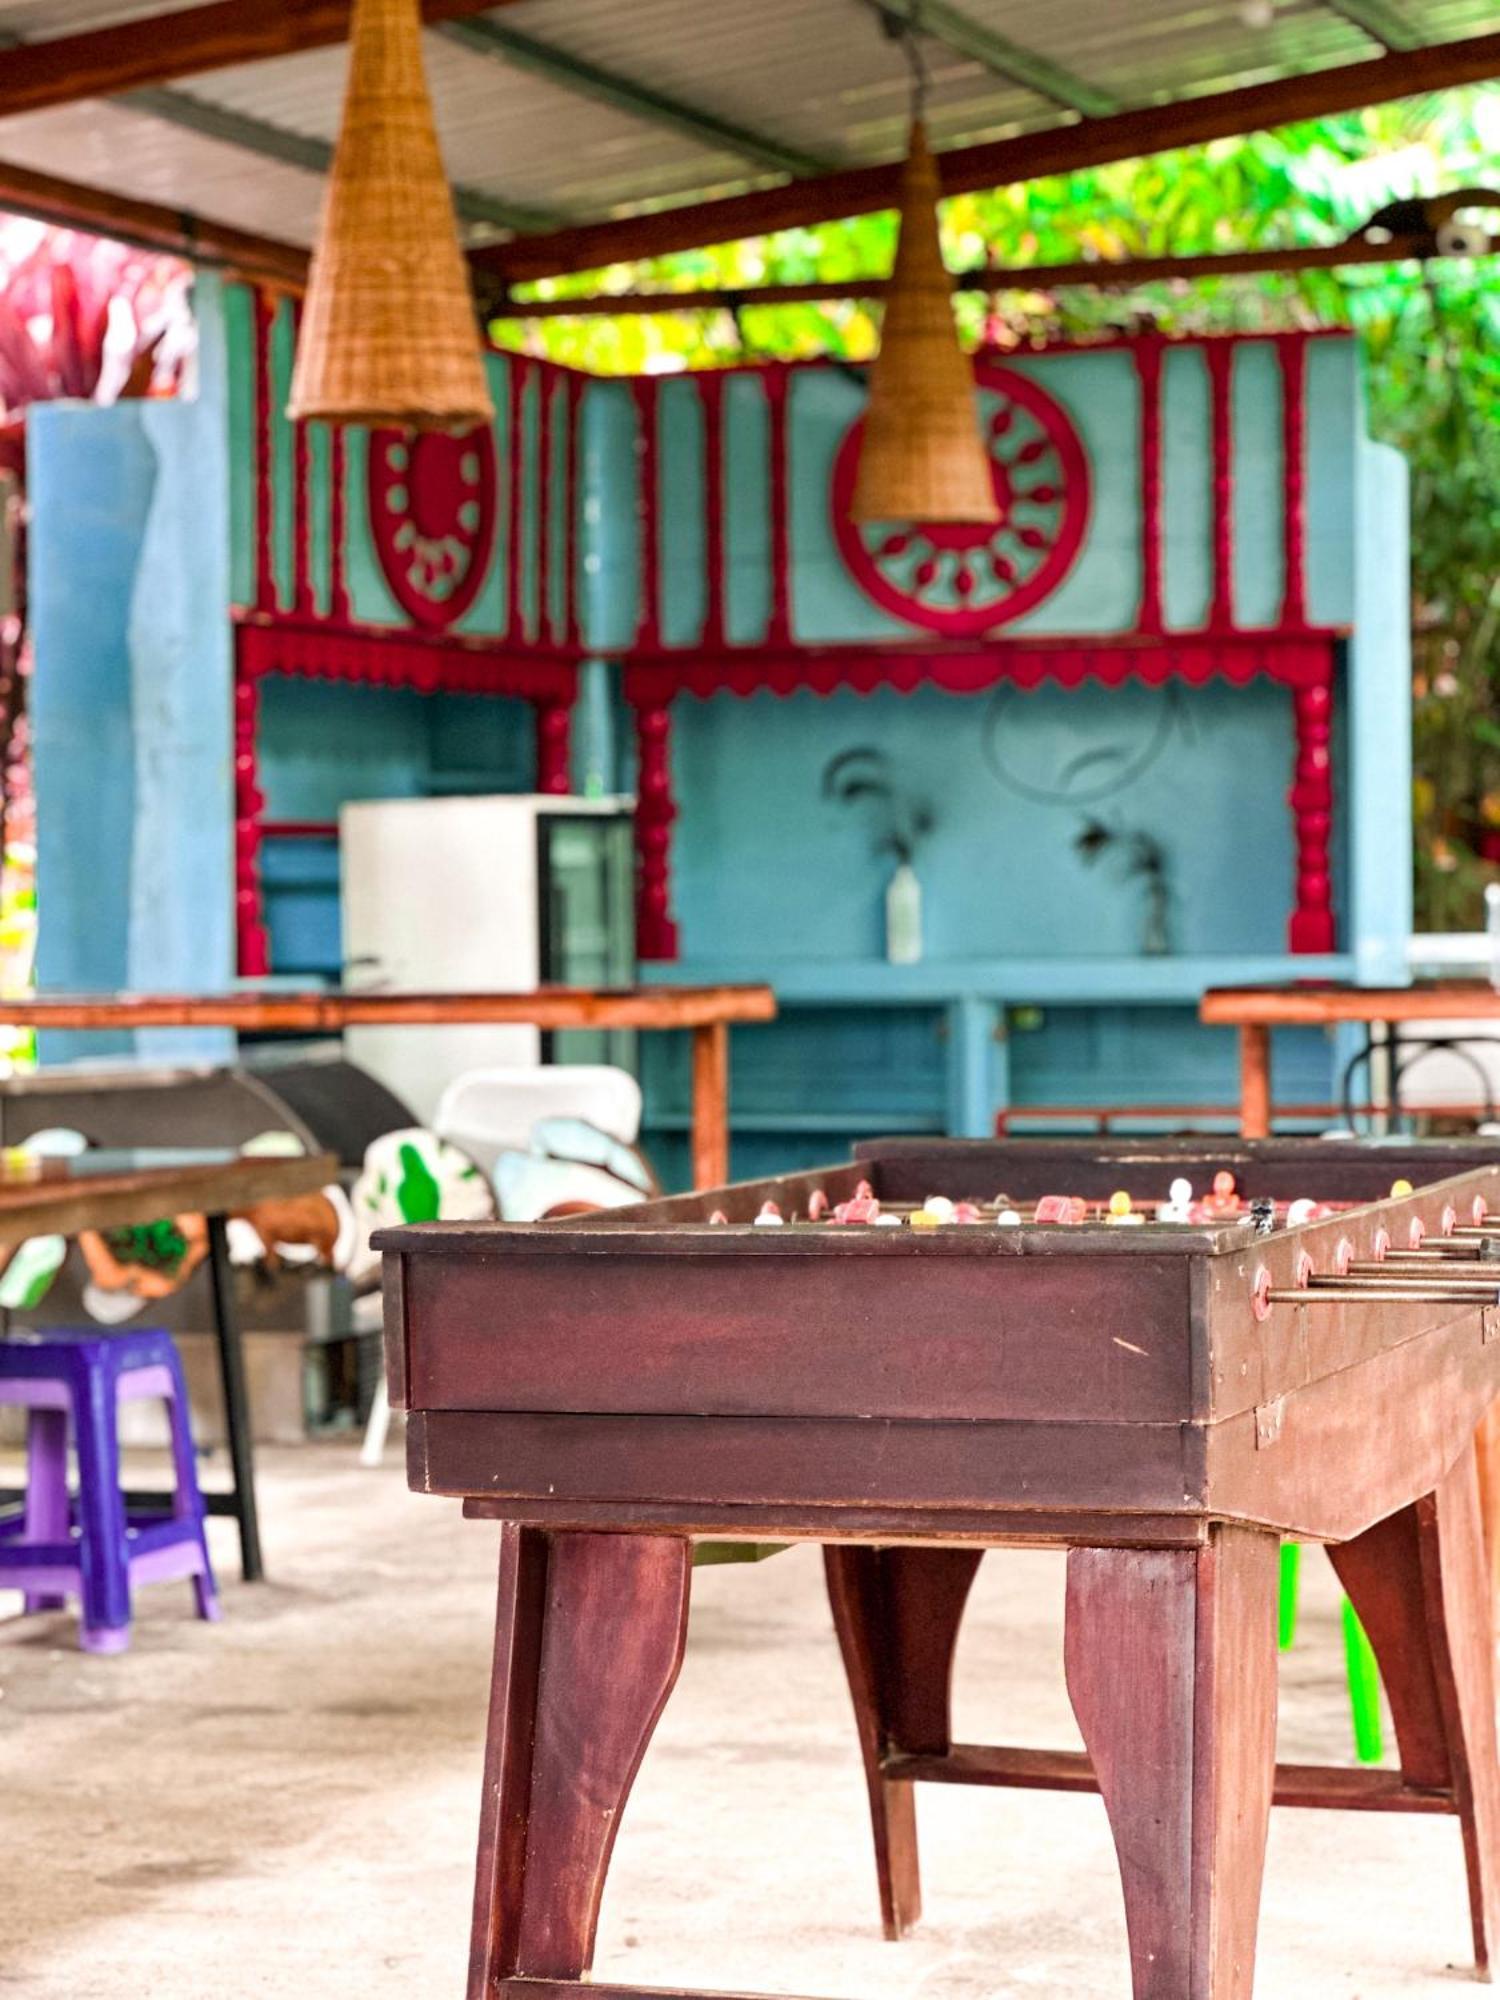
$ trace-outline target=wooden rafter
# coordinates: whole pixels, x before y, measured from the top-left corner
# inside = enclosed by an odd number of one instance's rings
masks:
[[[971,192],[1358,109],[1368,105],[1491,79],[1500,74],[1500,32],[1243,88],[1126,112],[947,152],[938,158],[945,194]],[[473,252],[475,266],[512,283],[580,271],[890,208],[897,199],[900,164],[891,164],[842,172],[737,196],[529,237]]]
[[[1097,259],[1047,265],[985,267],[954,273],[954,289],[981,294],[1083,287],[1100,290],[1125,290],[1156,282],[1401,263],[1440,255],[1430,234],[1368,240],[1358,236],[1341,243],[1110,261]],[[606,294],[528,302],[509,301],[495,308],[496,317],[519,320],[662,315],[691,311],[754,309],[804,303],[884,299],[890,283],[885,278],[854,278],[738,288],[709,288],[670,292]],[[1489,239],[1484,255],[1496,254],[1500,238]]]
[[[223,267],[245,277],[296,291],[305,283],[308,253],[298,246],[252,234],[163,205],[135,199],[0,161],[0,208],[62,226],[103,234],[140,247],[174,254],[201,264]]]
[[[0,54],[0,117],[53,108],[85,99],[119,94],[214,70],[337,44],[347,39],[350,0],[216,0],[209,4],[55,38],[27,42]],[[432,23],[453,20],[515,3],[511,0],[423,0],[423,18]]]

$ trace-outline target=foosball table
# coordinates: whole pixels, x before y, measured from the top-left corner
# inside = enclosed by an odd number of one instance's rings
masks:
[[[535,1226],[428,1224],[383,1235],[391,1398],[407,1409],[410,1483],[504,1524],[468,2000],[571,2000],[587,1980],[609,1857],[625,1800],[682,1661],[695,1542],[819,1541],[866,1768],[885,1931],[897,1938],[920,1914],[913,1789],[920,1781],[1101,1792],[1119,1855],[1136,2000],[1249,2000],[1270,1806],[1454,1814],[1460,1825],[1480,1971],[1500,1926],[1500,1777],[1475,1431],[1500,1393],[1500,1168],[1485,1142],[874,1142],[844,1165]],[[1084,1753],[953,1743],[948,1684],[966,1598],[985,1549],[1038,1544],[1067,1548],[1065,1672]],[[1281,1538],[1324,1542],[1379,1659],[1399,1749],[1399,1770],[1276,1765],[1276,1595]],[[635,1988],[587,1986],[606,2000],[640,2000]]]

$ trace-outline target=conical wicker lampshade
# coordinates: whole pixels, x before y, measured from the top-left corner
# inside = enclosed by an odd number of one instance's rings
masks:
[[[881,348],[870,372],[870,394],[850,512],[855,521],[923,521],[983,524],[999,520],[987,451],[982,443],[971,367],[959,344],[952,311],[952,284],[942,259],[937,216],[940,183],[921,120],[915,120],[903,181],[898,245],[885,307]]]
[[[458,431],[493,419],[472,295],[437,139],[423,63],[418,0],[354,0],[347,94],[305,301],[289,405],[291,418]]]

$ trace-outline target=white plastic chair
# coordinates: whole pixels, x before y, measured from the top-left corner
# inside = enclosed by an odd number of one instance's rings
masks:
[[[444,1089],[432,1125],[439,1137],[465,1152],[491,1180],[502,1154],[529,1150],[536,1125],[547,1119],[580,1118],[628,1146],[636,1143],[643,1111],[640,1084],[626,1071],[610,1065],[545,1065],[541,1066],[498,1066],[464,1072]],[[382,1374],[367,1424],[359,1463],[372,1468],[381,1464],[391,1422],[387,1382]],[[567,1169],[574,1181],[591,1176],[589,1167]]]
[[[537,1122],[554,1117],[580,1118],[626,1144],[634,1144],[639,1134],[643,1097],[638,1081],[625,1070],[609,1065],[496,1066],[465,1072],[443,1091],[432,1125],[439,1136],[467,1153],[490,1177],[502,1152],[529,1149]]]

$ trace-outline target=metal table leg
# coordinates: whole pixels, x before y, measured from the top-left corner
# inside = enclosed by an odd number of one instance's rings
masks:
[[[264,1574],[260,1543],[254,1477],[252,1433],[242,1343],[233,1301],[232,1282],[225,1217],[218,1215],[208,1217],[209,1270],[232,1474],[232,1512],[239,1525],[243,1579],[247,1582],[262,1581]]]

